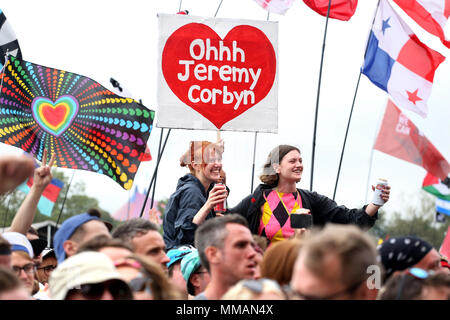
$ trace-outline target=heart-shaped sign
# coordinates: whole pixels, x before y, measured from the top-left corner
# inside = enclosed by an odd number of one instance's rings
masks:
[[[31,105],[33,117],[35,120],[43,130],[57,137],[64,133],[72,123],[78,112],[79,106],[77,99],[70,95],[65,95],[60,97],[54,102],[45,97],[35,97],[33,100]]]
[[[265,98],[272,88],[276,73],[276,54],[270,41],[260,29],[247,25],[240,25],[231,29],[223,40],[212,28],[200,23],[189,23],[174,31],[166,41],[162,54],[162,72],[169,87],[176,96],[183,102],[212,122],[219,129],[226,123],[242,114]]]

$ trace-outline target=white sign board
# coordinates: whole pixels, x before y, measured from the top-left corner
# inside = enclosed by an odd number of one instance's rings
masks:
[[[195,129],[269,132],[276,133],[278,126],[278,73],[277,52],[278,26],[277,22],[205,18],[182,15],[159,14],[158,94],[157,127]]]

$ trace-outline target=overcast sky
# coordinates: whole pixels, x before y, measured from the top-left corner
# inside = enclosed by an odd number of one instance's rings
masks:
[[[132,93],[133,99],[141,99],[146,107],[156,110],[158,22],[157,13],[176,13],[181,5],[179,0],[150,1],[88,0],[65,1],[49,0],[32,1],[2,0],[1,7],[15,32],[25,60],[87,76],[110,88],[109,78],[113,77]],[[301,148],[305,169],[299,187],[309,189],[314,118],[325,18],[312,11],[301,0],[297,0],[285,16],[270,14],[269,20],[279,22],[278,56],[279,62],[278,134],[257,134],[255,186],[264,160],[272,148],[279,144],[292,144]],[[355,15],[347,22],[329,19],[318,119],[313,190],[332,198],[344,135],[368,36],[378,0],[359,1]],[[336,201],[349,207],[364,205],[368,182],[373,183],[380,177],[387,178],[392,188],[391,200],[385,207],[388,213],[415,199],[426,173],[424,169],[374,150],[372,169],[369,177],[371,151],[387,101],[387,94],[375,86],[363,74],[357,95],[336,197]],[[429,103],[429,113],[426,119],[408,111],[404,111],[446,158],[450,160],[450,61],[445,61],[437,70]],[[226,144],[223,163],[230,189],[229,205],[233,205],[250,193],[254,132],[221,132]],[[188,147],[189,140],[216,140],[216,132],[173,129],[159,168],[155,199],[167,198],[175,189],[177,180],[188,171],[178,166],[178,160]],[[112,213],[128,199],[128,192],[105,176],[77,170],[74,181],[86,181],[87,192],[99,199],[102,208]],[[217,16],[223,18],[266,20],[268,13],[252,0],[224,0]],[[149,142],[150,149],[155,161],[141,164],[134,183],[142,189],[147,187],[156,164],[156,157],[161,129],[154,126]],[[213,17],[221,0],[184,0],[181,7],[196,16]],[[424,42],[447,57],[449,51],[437,39],[424,33],[408,18],[404,19]],[[0,144],[0,153],[21,153],[18,149]],[[68,176],[73,170],[63,169]]]

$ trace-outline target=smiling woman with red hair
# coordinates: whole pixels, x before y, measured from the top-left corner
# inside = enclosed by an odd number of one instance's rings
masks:
[[[193,245],[195,231],[198,225],[202,224],[207,219],[212,218],[216,215],[213,210],[214,206],[226,200],[228,193],[223,186],[215,186],[208,192],[212,184],[219,181],[221,177],[222,164],[223,142],[213,143],[206,141],[191,141],[189,148],[180,159],[180,165],[183,167],[187,166],[191,172],[179,179],[176,190],[171,196],[168,202],[165,213],[163,225],[164,235],[164,239],[167,249],[182,245]]]

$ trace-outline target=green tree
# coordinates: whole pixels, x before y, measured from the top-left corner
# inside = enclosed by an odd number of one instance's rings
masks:
[[[419,237],[427,241],[437,249],[440,247],[450,224],[450,220],[448,217],[445,223],[438,223],[434,222],[435,210],[435,200],[434,196],[430,195],[426,192],[421,190],[417,196],[418,200],[418,205],[411,204],[406,206],[402,212],[396,211],[389,214],[389,218],[386,217],[386,212],[380,212],[380,218],[375,225],[370,231],[371,234],[379,238],[385,239],[387,237],[403,236],[410,235]]]
[[[69,184],[70,180],[61,170],[53,169],[52,171],[53,177],[58,179],[64,182],[64,185],[53,208],[52,213],[50,217],[42,214],[38,211],[33,222],[35,223],[48,220],[57,221],[62,222],[71,216],[85,212],[90,208],[97,208],[101,213],[103,219],[111,223],[115,227],[118,223],[118,221],[114,220],[107,211],[99,208],[99,200],[85,194],[85,182],[78,182],[71,185],[69,190]],[[0,219],[1,227],[9,226],[26,195],[22,191],[16,190],[5,196],[0,199]],[[64,199],[67,193],[67,198],[64,204]]]

